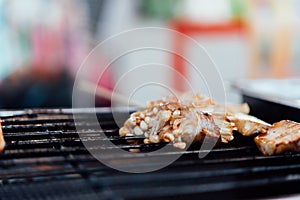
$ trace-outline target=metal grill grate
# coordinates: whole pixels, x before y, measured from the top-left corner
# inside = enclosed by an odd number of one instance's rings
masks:
[[[6,116],[2,116],[2,121],[4,136],[7,144],[4,153],[0,154],[0,174],[1,180],[0,195],[1,199],[141,199],[192,198],[260,198],[299,193],[298,185],[300,181],[300,154],[291,154],[265,157],[261,155],[251,140],[239,137],[229,145],[219,146],[213,149],[208,156],[203,159],[198,158],[197,144],[188,151],[180,152],[181,158],[168,167],[155,172],[143,174],[129,174],[116,171],[107,167],[92,157],[82,144],[81,140],[111,140],[120,147],[126,149],[138,148],[142,151],[150,151],[158,148],[165,144],[146,145],[128,144],[125,138],[118,137],[118,129],[113,121],[108,109],[99,109],[98,114],[107,137],[92,128],[95,124],[88,123],[90,116],[89,111],[84,109],[75,111],[82,114],[81,125],[89,130],[80,134],[84,136],[80,139],[74,125],[71,110],[40,110],[17,112],[13,112]],[[113,159],[121,164],[131,164],[131,159],[108,154],[106,159]],[[161,154],[157,153],[151,156],[168,156],[168,152]],[[98,146],[99,151],[107,151],[105,146]],[[154,164],[150,163],[136,163],[140,166]],[[135,141],[141,138],[128,138]]]

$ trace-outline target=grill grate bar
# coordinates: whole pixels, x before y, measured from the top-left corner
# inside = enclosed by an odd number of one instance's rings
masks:
[[[194,179],[212,177],[222,177],[230,175],[243,175],[252,173],[254,174],[263,173],[264,175],[276,172],[276,174],[282,173],[286,171],[297,170],[294,172],[299,172],[300,166],[300,160],[296,164],[276,165],[264,162],[264,165],[253,163],[244,163],[241,165],[232,165],[232,163],[223,163],[223,170],[219,171],[219,167],[214,166],[210,166],[209,170],[199,162],[193,162],[194,167],[190,168],[186,163],[180,162],[178,166],[176,163],[166,170],[162,170],[162,174],[153,177],[153,174],[143,175],[141,181],[145,181],[154,179],[157,181],[168,181],[180,179]],[[62,174],[79,174],[83,173],[92,175],[94,171],[103,173],[108,170],[93,159],[87,160],[85,158],[84,162],[89,161],[96,165],[91,167],[82,163],[82,160],[70,157],[65,158],[56,158],[56,162],[52,159],[49,161],[41,160],[38,164],[30,160],[30,162],[16,162],[19,164],[16,170],[12,170],[10,173],[0,172],[0,175],[12,178],[27,178],[39,176],[52,176]],[[139,180],[137,179],[130,181],[127,176],[122,176],[118,175],[117,177],[101,177],[102,181],[111,184],[124,184],[122,183],[131,184],[135,183]],[[67,165],[69,169],[65,169],[63,163],[71,163],[76,162],[76,167],[81,166],[80,169],[70,169],[70,164]],[[25,163],[27,167],[29,166],[33,167],[31,171],[22,167]],[[44,167],[44,171],[37,171],[36,169]],[[179,166],[182,171],[179,175],[177,169]],[[57,167],[61,167],[65,170],[57,170]],[[17,163],[10,163],[10,166]]]
[[[0,166],[4,169],[8,167],[13,166],[17,163],[20,168],[24,167],[24,170],[27,171],[28,165],[32,167],[32,166],[37,165],[37,166],[41,165],[43,166],[48,165],[52,165],[58,162],[64,161],[66,163],[76,161],[77,165],[83,165],[86,172],[90,168],[84,163],[88,161],[96,164],[97,168],[99,167],[99,163],[91,157],[88,160],[85,155],[85,157],[80,159],[78,157],[75,159],[64,158],[64,159],[60,158],[57,162],[57,157],[52,158],[48,158],[48,161],[44,159],[42,163],[40,158],[34,159],[30,158],[29,162],[24,162],[25,159],[21,162],[17,160],[8,160],[11,162],[6,162],[3,159],[1,163],[0,161]],[[284,170],[288,169],[289,170],[294,166],[299,167],[299,164],[295,164],[291,161],[295,162],[294,155],[286,165],[281,164],[282,156],[276,156],[277,162],[274,162],[274,157],[271,159],[263,159],[263,162],[257,163],[250,163],[255,158],[249,158],[248,162],[243,162],[243,168],[239,170],[245,171],[249,171],[258,172],[262,170],[268,171],[275,170]],[[191,162],[188,160],[184,161],[184,160],[173,166],[174,167],[180,167],[180,168],[189,166]],[[229,161],[225,162],[218,160],[219,162],[223,162],[223,169],[226,169],[226,163],[229,163],[229,168],[232,168],[231,164],[234,162],[241,163],[235,159],[227,160]],[[192,160],[193,165],[204,163],[208,164],[209,159],[204,161],[205,160]],[[213,163],[216,161],[212,159]],[[154,162],[149,164],[155,164]],[[216,171],[219,171],[218,167]],[[15,175],[15,172],[11,173]],[[274,166],[274,164],[278,164]],[[260,165],[264,165],[263,167]],[[99,169],[100,171],[103,169]],[[35,172],[35,168],[34,169]]]
[[[158,188],[157,185],[151,187],[145,183],[146,184],[141,186],[137,185],[134,185],[135,188],[133,193],[128,193],[129,187],[124,187],[118,188],[110,187],[115,193],[118,196],[131,199],[145,197],[144,199],[160,198],[169,197],[178,199],[187,199],[182,196],[187,195],[196,199],[200,197],[204,194],[209,194],[210,198],[221,197],[225,198],[229,196],[231,198],[257,198],[259,195],[264,196],[258,191],[256,192],[250,189],[254,187],[259,187],[264,185],[266,189],[268,189],[272,186],[285,182],[290,188],[271,192],[271,191],[266,190],[265,195],[278,194],[285,194],[286,190],[294,193],[298,192],[295,184],[298,183],[294,180],[286,180],[286,176],[282,175],[275,178],[259,178],[243,180],[238,181],[234,180],[223,182],[217,182],[200,184],[190,181],[186,183],[179,183],[184,185],[178,189],[178,185],[160,185]],[[231,194],[226,193],[227,191],[231,191]],[[159,182],[155,182],[155,184],[159,184]],[[278,189],[282,188],[282,184],[280,188]]]

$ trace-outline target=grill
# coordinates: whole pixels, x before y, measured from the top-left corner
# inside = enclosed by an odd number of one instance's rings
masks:
[[[189,150],[174,152],[182,155],[178,160],[167,167],[154,172],[139,174],[133,174],[117,171],[106,166],[94,158],[83,145],[82,140],[110,140],[124,150],[137,149],[143,152],[155,150],[166,144],[130,144],[125,140],[141,140],[141,138],[118,138],[118,129],[109,110],[105,108],[96,109],[98,118],[104,128],[102,132],[94,130],[93,125],[88,123],[91,114],[88,109],[77,109],[76,113],[81,113],[80,121],[87,131],[81,131],[81,139],[76,130],[72,114],[73,110],[66,109],[17,111],[1,113],[4,136],[6,141],[5,151],[0,156],[0,174],[1,180],[0,195],[1,199],[115,199],[180,199],[193,198],[197,199],[206,198],[254,198],[277,197],[299,193],[298,185],[300,181],[300,154],[291,154],[271,156],[266,157],[261,155],[251,140],[236,136],[236,141],[228,145],[216,146],[204,159],[199,159],[199,146],[193,145]],[[132,158],[112,155],[108,154],[105,158],[117,163],[130,165]],[[147,157],[149,162],[133,163],[136,166],[156,164],[150,161],[152,156],[159,156],[163,158],[168,156],[168,152],[164,154],[153,154]],[[98,151],[107,151],[106,146],[100,146]]]

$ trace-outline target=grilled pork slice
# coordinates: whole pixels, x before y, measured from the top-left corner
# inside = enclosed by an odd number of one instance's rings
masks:
[[[0,152],[2,152],[3,151],[5,146],[5,142],[2,129],[2,123],[0,119]]]
[[[244,136],[253,136],[257,135],[261,133],[266,133],[266,132],[271,125],[253,116],[248,115],[241,113],[237,113],[228,116],[229,120],[234,123],[236,127],[238,132],[242,134]]]
[[[256,144],[261,152],[265,155],[282,154],[280,153],[289,152],[300,152],[300,124],[292,121],[286,120],[282,120],[282,121],[275,123],[269,128],[267,132],[258,136],[254,139]]]

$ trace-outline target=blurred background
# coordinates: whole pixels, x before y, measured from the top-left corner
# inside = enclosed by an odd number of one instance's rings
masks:
[[[24,1],[10,0],[0,0],[0,109],[10,109],[48,107],[72,107],[72,89],[76,73],[82,62],[88,54],[98,43],[115,34],[128,29],[149,26],[170,28],[190,36],[204,46],[218,67],[224,80],[231,81],[243,78],[282,78],[299,77],[300,70],[300,1],[294,0],[184,0],[84,0],[28,0]],[[109,90],[113,88],[122,72],[122,66],[135,66],[144,61],[142,56],[132,56],[126,59],[120,60],[118,68],[107,73],[100,85],[91,70],[90,81],[95,83]],[[150,40],[159,40],[171,49],[177,49],[184,53],[198,55],[190,49],[188,45],[167,35],[161,38],[156,38],[145,33],[144,37]],[[156,62],[165,64],[190,76],[183,63],[172,55],[161,55],[155,58]],[[107,55],[103,54],[93,60],[95,68],[100,68]],[[96,106],[109,106],[109,101],[99,98]],[[228,98],[233,101],[240,101],[233,93]],[[176,79],[169,74],[165,74],[169,82]],[[174,88],[181,90],[180,85],[174,83]],[[147,75],[141,72],[138,76],[142,77]]]

